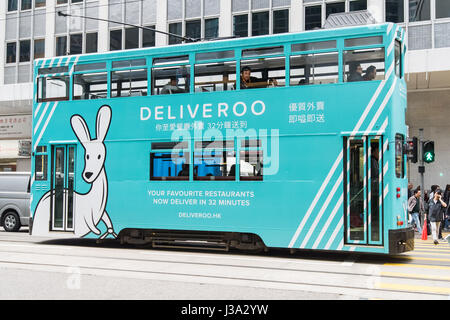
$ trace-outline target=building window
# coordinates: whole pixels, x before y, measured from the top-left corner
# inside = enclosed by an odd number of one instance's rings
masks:
[[[59,5],[60,4],[66,4],[67,2],[67,0],[57,0],[57,4]]]
[[[80,54],[82,53],[82,49],[83,35],[81,34],[72,34],[74,35],[70,35],[70,54]]]
[[[67,54],[67,37],[65,36],[61,36],[56,38],[56,56],[62,56]]]
[[[137,28],[126,28],[125,31],[125,49],[131,49],[138,48],[139,46],[139,29]]]
[[[246,14],[242,15],[237,15],[233,17],[233,32],[234,36],[243,37],[247,37],[248,35],[248,16],[249,15]]]
[[[120,29],[118,30],[110,30],[110,51],[119,50],[123,49],[122,48],[122,30]]]
[[[431,20],[430,19],[430,0],[409,0],[409,20],[410,22]]]
[[[34,59],[43,58],[45,57],[45,39],[37,39],[39,40],[34,40]]]
[[[21,10],[28,10],[32,8],[32,5],[31,0],[21,0]]]
[[[312,30],[316,28],[321,28],[321,7],[322,6],[319,5],[315,6],[311,6],[305,7],[305,30]]]
[[[445,18],[450,17],[450,2],[447,0],[436,0],[436,18]]]
[[[217,18],[213,18],[211,19],[205,19],[205,30],[204,35],[205,33],[205,39],[208,39],[217,38],[219,34],[219,19]]]
[[[7,43],[7,56],[6,63],[15,63],[16,61],[16,42],[10,42],[12,43]]]
[[[345,2],[338,2],[336,3],[327,3],[326,6],[326,17],[327,19],[330,14],[345,12]]]
[[[192,21],[186,21],[186,37],[192,38],[195,39],[200,39],[201,37],[201,21],[199,20],[194,20]]]
[[[71,3],[76,3],[83,2],[83,0],[71,0]]]
[[[18,0],[8,0],[8,11],[16,11],[18,8]]]
[[[145,47],[151,47],[155,46],[155,32],[150,30],[143,29],[143,42],[142,46]],[[147,26],[148,28],[155,29],[155,26]]]
[[[273,14],[273,34],[290,32],[289,31],[289,10],[285,9],[287,10],[282,10],[274,11]]]
[[[35,8],[42,7],[44,7],[46,4],[46,0],[35,0]]]
[[[86,53],[94,53],[98,51],[98,46],[97,48],[98,42],[98,33],[94,32],[96,33],[87,33],[86,36]]]
[[[175,34],[181,36],[182,36],[182,26],[181,22],[177,23],[173,23],[169,24],[169,33]],[[182,39],[177,37],[171,36],[169,36],[169,45],[182,43]]]
[[[19,56],[20,54],[19,62],[26,62],[30,61],[30,40],[21,40],[20,43],[20,49]]]
[[[266,12],[261,12],[253,13],[252,16],[252,36],[255,36],[269,34],[269,13],[268,11]]]
[[[365,10],[367,9],[367,0],[358,0],[354,1],[351,1],[350,4],[350,11],[354,11]]]
[[[404,8],[403,1],[393,0],[386,0],[386,22],[400,23],[404,21]]]

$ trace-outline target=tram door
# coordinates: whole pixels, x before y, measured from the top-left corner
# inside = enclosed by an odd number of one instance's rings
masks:
[[[51,224],[52,230],[65,231],[74,231],[73,206],[74,206],[75,170],[75,154],[76,150],[74,145],[57,145],[52,147],[52,188],[53,192],[52,203],[52,222]]]
[[[346,137],[344,140],[345,155],[344,168],[344,190],[345,202],[344,211],[345,235],[346,243],[351,244],[383,245],[383,239],[382,235],[383,227],[383,199],[382,195],[383,167],[383,145],[381,136],[362,136],[360,137]]]

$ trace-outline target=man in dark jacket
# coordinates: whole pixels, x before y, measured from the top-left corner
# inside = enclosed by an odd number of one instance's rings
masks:
[[[430,221],[431,226],[432,230],[432,235],[435,245],[439,244],[438,239],[438,235],[439,227],[440,223],[443,218],[443,214],[445,209],[447,205],[442,199],[442,191],[439,189],[437,189],[434,194],[433,198],[429,200],[428,217]]]

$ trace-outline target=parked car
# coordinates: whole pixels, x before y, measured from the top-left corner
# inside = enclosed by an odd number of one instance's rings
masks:
[[[0,226],[3,226],[5,230],[10,232],[19,230],[21,226],[28,226],[30,218],[30,172],[0,172]]]

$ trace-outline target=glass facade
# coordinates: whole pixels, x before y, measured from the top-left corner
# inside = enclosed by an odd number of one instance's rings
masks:
[[[315,6],[311,6],[305,7],[305,30],[312,30],[316,28],[321,28],[322,24],[322,14],[321,7],[322,6],[319,5]]]
[[[403,1],[393,0],[386,0],[385,10],[386,18],[386,22],[400,23],[404,21],[404,6]]]
[[[430,0],[409,0],[409,20],[410,22],[423,21],[430,20],[431,16],[430,4]]]

